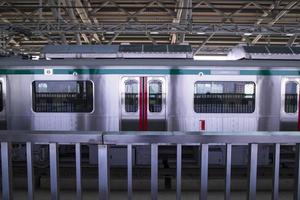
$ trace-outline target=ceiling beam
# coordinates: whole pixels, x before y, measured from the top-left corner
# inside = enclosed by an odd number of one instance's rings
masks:
[[[290,37],[287,43],[287,46],[293,46],[295,42],[297,39],[298,35],[294,35]]]
[[[119,33],[115,33],[115,34],[108,43],[110,45],[114,42],[119,35]]]
[[[291,1],[290,3],[285,6],[283,10],[278,13],[274,18],[274,19],[270,21],[267,25],[270,27],[271,27],[279,20],[284,16],[290,11],[294,8],[295,8],[299,5],[299,1]],[[260,39],[261,39],[263,35],[262,34],[258,34],[252,41],[252,44],[256,44],[259,40]],[[271,5],[270,10],[273,10],[276,4],[276,2]],[[262,21],[263,20],[258,20],[256,23],[256,25],[259,25]],[[262,16],[265,17],[269,14],[264,13]],[[277,5],[278,7],[278,2]]]
[[[198,54],[207,43],[214,35],[214,33],[213,33],[209,35],[199,46],[194,53],[194,55]]]
[[[209,34],[213,33],[217,35],[242,35],[251,31],[252,35],[277,35],[286,36],[286,34],[300,34],[300,30],[299,26],[295,25],[276,25],[270,26],[261,24],[256,26],[252,24],[206,24],[199,23],[197,24],[193,23],[192,25],[182,24],[174,25],[173,23],[165,24],[150,24],[134,23],[106,24],[94,25],[96,24],[89,24],[53,23],[49,24],[23,23],[13,23],[15,24],[0,23],[0,31],[5,32],[16,33],[21,31],[25,32],[29,32],[33,34],[47,33],[51,32],[52,34],[57,33],[63,32],[72,34],[77,33],[84,33],[89,34],[96,33],[115,32],[131,34],[142,34],[148,32],[159,32],[159,34],[179,33],[192,34],[206,33]]]
[[[176,18],[173,19],[173,23],[177,25],[178,24],[187,24],[187,25],[192,23],[192,0],[178,0],[176,5],[176,9],[175,11],[177,14]],[[171,44],[179,43],[183,43],[185,39],[185,33],[175,34],[177,33],[172,33],[171,36]]]
[[[107,1],[103,2],[100,6],[96,6],[98,7],[92,9],[89,13],[90,15],[94,15],[98,12],[103,8],[107,6],[110,2],[111,1]]]
[[[91,25],[92,23],[85,9],[85,8],[82,3],[81,0],[75,0],[75,8],[79,16],[84,24]],[[95,33],[93,34],[92,34],[94,38],[97,42],[100,42],[100,40],[97,34]],[[86,42],[90,43],[87,37],[84,38]]]
[[[86,7],[88,12],[87,13],[87,14],[91,12],[92,11],[92,7],[89,1],[87,0],[83,0],[83,3],[85,7]],[[87,15],[93,20],[89,22],[90,24],[94,23],[95,25],[99,25],[99,22],[95,16],[91,16]],[[93,38],[95,39],[97,43],[101,43],[101,39],[99,37],[97,33],[95,33],[94,35],[93,33]]]
[[[151,36],[152,35],[146,32],[146,35],[149,40],[152,41],[153,44],[157,44],[156,40]]]

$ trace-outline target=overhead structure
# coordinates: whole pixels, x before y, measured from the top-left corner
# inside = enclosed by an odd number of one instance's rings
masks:
[[[299,34],[300,2],[293,0],[259,0],[247,1],[241,0],[231,1],[209,0],[139,0],[134,2],[121,0],[28,0],[21,1],[14,0],[0,0],[0,52],[5,53],[9,52],[20,53],[39,54],[44,46],[50,44],[119,44],[123,43],[138,44],[150,43],[155,44],[176,44],[187,43],[191,45],[195,54],[202,55],[227,54],[235,46],[239,44],[256,45],[275,45],[298,46],[300,41]]]
[[[143,45],[46,45],[42,51],[42,54],[45,59],[56,59],[79,58],[174,58],[193,58],[191,46],[187,45],[158,45],[147,44]]]
[[[270,46],[250,46],[240,45],[236,47],[235,47],[230,51],[228,55],[228,59],[232,60],[249,59],[256,59],[285,60],[300,60],[300,47],[279,46],[274,45]]]

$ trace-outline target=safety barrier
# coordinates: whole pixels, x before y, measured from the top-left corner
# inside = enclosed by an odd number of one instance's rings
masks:
[[[176,146],[176,198],[181,199],[182,146],[199,146],[200,164],[200,200],[207,199],[208,177],[208,161],[209,145],[226,145],[224,200],[230,199],[231,193],[231,175],[232,145],[248,145],[249,149],[248,176],[248,199],[252,200],[256,199],[258,144],[270,144],[274,146],[273,161],[273,182],[272,199],[279,199],[279,179],[280,157],[280,146],[283,144],[296,145],[296,168],[294,198],[300,200],[300,132],[262,132],[232,133],[168,132],[111,132],[71,131],[0,131],[1,151],[2,189],[2,199],[12,199],[12,182],[11,143],[26,143],[27,171],[27,181],[28,199],[34,199],[34,184],[33,161],[32,153],[33,145],[42,144],[49,145],[51,199],[59,199],[59,182],[58,145],[75,145],[76,169],[76,195],[77,199],[82,199],[81,157],[81,145],[86,144],[94,144],[98,146],[98,181],[99,195],[100,199],[109,199],[109,169],[110,171],[108,151],[111,145],[118,145],[127,146],[127,187],[128,199],[132,199],[133,188],[132,185],[132,150],[135,145],[151,145],[151,199],[157,199],[158,193],[158,147],[162,145],[171,145]]]

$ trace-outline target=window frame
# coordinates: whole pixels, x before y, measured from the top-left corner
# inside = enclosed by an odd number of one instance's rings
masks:
[[[250,115],[251,114],[255,114],[257,109],[257,85],[255,81],[253,80],[233,80],[235,81],[229,80],[196,80],[193,85],[193,112],[197,114],[204,114],[208,115],[215,114],[223,114],[227,115],[234,114],[246,114]],[[216,112],[196,112],[195,107],[195,94],[198,94],[196,93],[195,92],[195,88],[197,83],[202,83],[208,82],[213,83],[223,82],[221,83],[228,82],[232,82],[236,83],[237,82],[248,83],[252,83],[254,86],[254,108],[252,112]],[[221,93],[219,94],[223,94],[225,93]],[[240,93],[235,93],[238,94]]]
[[[164,94],[165,96],[164,89],[164,84],[162,80],[158,79],[150,79],[147,83],[147,101],[148,99],[147,105],[147,109],[149,113],[153,114],[157,113],[158,114],[163,112],[164,106]],[[152,83],[159,83],[161,88],[161,105],[160,105],[161,107],[159,112],[155,112],[150,110],[150,84]],[[154,93],[157,94],[159,93]]]
[[[95,112],[95,85],[93,80],[87,79],[81,79],[77,80],[71,79],[63,80],[59,79],[43,80],[38,79],[40,80],[33,80],[31,83],[31,111],[36,114],[83,114],[83,115],[87,114],[91,114]],[[90,82],[92,86],[92,110],[89,112],[38,112],[34,110],[34,87],[33,87],[35,82],[43,82],[41,81],[50,82],[66,82],[70,81],[77,82],[82,82],[80,81]]]
[[[128,75],[130,76],[122,76],[121,79],[119,87],[119,95],[120,93],[119,100],[119,105],[121,109],[121,113],[120,111],[121,117],[123,119],[137,119],[139,118],[140,106],[139,96],[140,94],[140,86],[139,88],[140,82],[140,77],[138,76],[132,76]],[[125,85],[126,81],[128,81],[131,80],[137,81],[138,85],[138,108],[137,112],[126,112],[125,107]]]
[[[282,101],[282,106],[281,106],[283,113],[290,116],[293,115],[297,115],[299,111],[299,103],[298,105],[299,99],[299,95],[300,83],[296,80],[298,79],[289,78],[287,79],[285,79],[287,80],[283,82],[283,88],[282,99],[281,103]],[[297,98],[296,107],[296,111],[294,112],[286,112],[285,106],[286,98],[285,99],[286,95],[286,87],[288,83],[295,83],[296,85],[296,92]]]
[[[128,78],[130,79],[126,79],[124,82],[124,94],[122,94],[124,97],[124,112],[128,114],[132,114],[140,112],[139,111],[139,104],[140,92],[139,83],[140,85],[139,81],[133,78],[132,79]],[[126,110],[126,84],[131,81],[134,82],[136,85],[137,83],[137,107],[136,111],[130,112]]]

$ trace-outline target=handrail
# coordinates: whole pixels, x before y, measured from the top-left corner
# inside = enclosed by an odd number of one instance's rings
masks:
[[[174,144],[208,144],[212,143],[217,144],[233,143],[246,144],[255,143],[259,144],[278,143],[287,143],[291,144],[300,143],[300,131],[288,132],[279,131],[267,132],[201,132],[157,131],[127,131],[121,132],[87,131],[42,131],[0,130],[0,141],[5,142],[22,142],[45,143],[73,144],[77,143],[100,144],[106,145],[114,144],[118,145],[123,144]]]
[[[292,143],[290,144],[300,143],[300,132],[235,132],[178,132],[150,131],[140,132],[128,131],[126,132],[103,132],[103,144],[165,144],[184,144],[188,145],[193,144],[208,144],[212,143],[217,144],[223,144],[227,143],[232,144],[246,144],[255,143],[259,144],[286,143]]]
[[[71,144],[80,143],[99,144],[103,144],[103,136],[102,132],[98,131],[33,131],[9,130],[1,130],[0,133],[0,141],[3,142],[21,142],[19,143],[26,142],[39,143],[39,144],[43,143],[48,144],[48,143]]]
[[[1,154],[2,188],[2,199],[12,199],[12,178],[11,143],[26,143],[28,199],[34,199],[34,182],[33,159],[32,153],[34,144],[49,144],[51,199],[59,199],[59,164],[58,145],[62,144],[75,145],[76,184],[76,199],[82,199],[81,158],[81,144],[90,144],[97,145],[98,149],[98,179],[99,195],[100,199],[109,199],[109,167],[109,148],[114,145],[123,145],[127,147],[127,179],[128,199],[132,199],[132,178],[133,146],[138,145],[147,145],[151,146],[151,199],[157,199],[158,193],[158,157],[160,145],[171,145],[176,146],[176,200],[181,199],[181,183],[182,161],[182,145],[199,146],[200,164],[200,185],[199,194],[201,200],[207,199],[209,145],[220,145],[225,146],[226,150],[225,163],[225,179],[224,197],[226,200],[230,199],[231,181],[232,145],[248,145],[249,150],[248,175],[248,199],[256,199],[258,148],[258,144],[268,144],[274,146],[273,161],[273,180],[272,199],[279,199],[279,191],[280,147],[283,144],[296,145],[295,170],[295,187],[294,191],[295,199],[300,199],[300,132],[225,132],[221,133],[215,132],[137,132],[130,131],[126,132],[75,131],[74,131],[24,131],[0,130]]]

